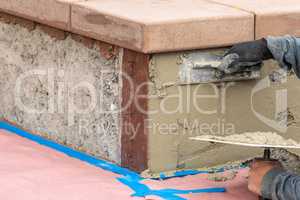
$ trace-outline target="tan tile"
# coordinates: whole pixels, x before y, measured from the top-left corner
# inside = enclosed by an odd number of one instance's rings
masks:
[[[0,9],[11,14],[26,18],[28,19],[59,28],[67,30],[69,26],[68,26],[70,18],[70,3],[78,0],[0,0]]]
[[[72,6],[72,31],[114,44],[147,53],[152,52],[173,51],[178,50],[204,48],[229,45],[234,43],[254,39],[254,19],[252,14],[233,8],[202,0],[188,0],[184,1],[180,0],[165,1],[151,0],[144,1],[134,0],[89,0],[87,1],[74,3]]]
[[[272,35],[276,36],[288,34],[300,36],[300,4],[299,0],[253,0],[212,0],[215,2],[226,5],[229,5],[233,7],[255,13],[256,17],[256,38],[266,37],[264,36]]]

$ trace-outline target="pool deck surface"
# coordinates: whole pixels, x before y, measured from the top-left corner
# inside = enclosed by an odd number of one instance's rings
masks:
[[[19,199],[28,200],[82,200],[105,199],[116,200],[137,199],[163,199],[153,195],[142,197],[132,197],[133,191],[126,185],[115,179],[122,176],[94,166],[76,159],[50,148],[41,145],[37,143],[5,130],[0,130],[0,172],[1,176],[0,183],[1,187],[0,194],[0,199],[19,200]],[[182,198],[192,200],[213,200],[218,199],[227,200],[237,200],[242,199],[253,200],[258,198],[247,190],[247,169],[242,169],[233,180],[222,182],[216,182],[208,180],[206,174],[202,174],[177,178],[168,179],[163,181],[145,179],[140,182],[153,190],[159,190],[168,188],[180,190],[192,190],[197,189],[222,187],[226,188],[226,193],[199,193],[179,195]]]

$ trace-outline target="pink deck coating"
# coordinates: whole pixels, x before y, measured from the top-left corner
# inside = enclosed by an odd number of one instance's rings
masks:
[[[98,168],[54,150],[43,146],[14,134],[0,129],[0,199],[19,200],[95,200],[109,200],[124,200],[128,199],[137,200],[145,198],[131,197],[132,191],[126,186],[116,180],[119,175]],[[247,190],[247,179],[246,181],[247,170],[241,170],[238,175],[234,180],[219,183],[207,180],[206,175],[197,175],[170,179],[163,181],[145,180],[144,182],[152,189],[164,189],[168,188],[179,189],[195,189],[215,187],[225,187],[228,191],[225,193],[197,194],[181,195],[182,197],[192,200],[213,200],[217,199],[222,200],[237,200],[242,199],[253,200],[258,198]],[[152,196],[145,199],[160,199]]]

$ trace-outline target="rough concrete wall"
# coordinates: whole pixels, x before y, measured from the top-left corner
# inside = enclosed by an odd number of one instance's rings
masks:
[[[17,25],[0,23],[0,91],[1,95],[0,104],[0,117],[16,124],[23,128],[66,145],[115,162],[120,163],[120,152],[119,115],[118,111],[120,100],[119,67],[118,58],[108,60],[100,55],[100,51],[96,45],[90,49],[68,37],[64,40],[59,41],[50,37],[38,28],[30,31]]]
[[[185,52],[153,55],[150,67],[150,78],[152,82],[150,89],[151,98],[149,101],[149,167],[150,171],[155,172],[186,168],[208,167],[228,162],[248,158],[263,152],[261,149],[206,143],[189,140],[192,136],[209,134],[214,135],[226,135],[235,134],[252,131],[275,131],[281,134],[285,137],[294,139],[300,141],[299,129],[300,105],[299,101],[300,95],[300,91],[299,82],[294,75],[289,75],[286,83],[281,84],[270,80],[269,74],[279,67],[277,64],[271,61],[266,62],[262,72],[261,79],[238,82],[229,82],[221,84],[204,84],[182,85],[179,79],[180,66],[182,63],[182,58],[198,52]],[[285,95],[287,90],[287,106],[289,110],[280,110],[284,107],[286,100]],[[213,50],[209,52],[212,54],[222,54],[222,52]],[[288,130],[280,129],[288,125]]]

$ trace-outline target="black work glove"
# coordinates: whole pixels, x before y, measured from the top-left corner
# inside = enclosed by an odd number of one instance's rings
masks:
[[[267,42],[265,39],[261,39],[259,40],[258,40],[247,42],[240,43],[235,45],[225,54],[223,59],[228,61],[227,65],[224,65],[223,69],[222,69],[225,73],[229,74],[237,72],[242,71],[247,67],[260,64],[264,60],[270,59],[274,57],[273,56],[267,46]]]

